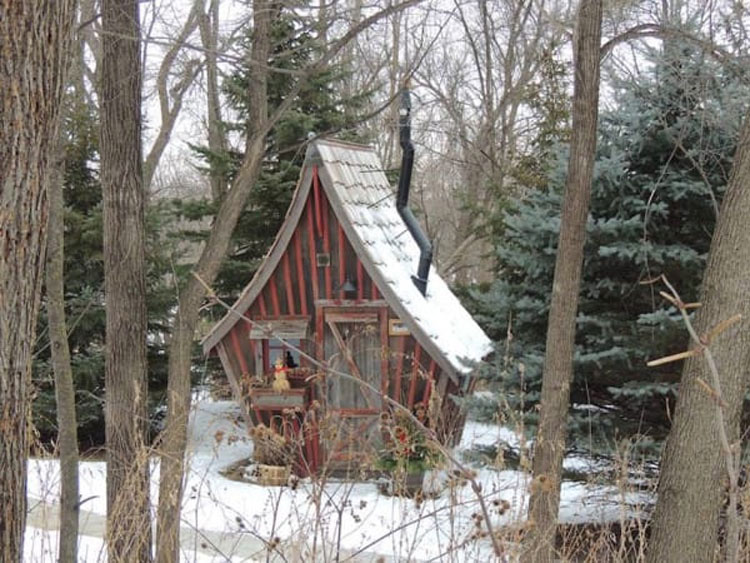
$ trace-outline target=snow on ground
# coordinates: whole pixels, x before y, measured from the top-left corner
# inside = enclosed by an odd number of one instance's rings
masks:
[[[264,543],[278,537],[288,561],[310,561],[310,550],[330,554],[339,548],[359,561],[382,555],[389,560],[428,560],[491,561],[491,548],[487,540],[473,540],[476,526],[472,516],[481,511],[477,498],[466,483],[449,486],[449,472],[443,471],[427,476],[430,488],[443,488],[438,498],[428,498],[418,505],[413,500],[381,495],[375,482],[330,481],[322,484],[305,478],[297,487],[266,487],[227,479],[219,471],[250,456],[252,449],[235,403],[201,400],[195,406],[190,426],[189,463],[183,506],[183,561],[242,561],[265,560]],[[560,517],[565,522],[602,521],[617,519],[630,514],[626,504],[647,501],[633,494],[623,498],[615,488],[583,483],[564,482],[562,489]],[[476,473],[495,528],[522,522],[528,495],[528,478],[523,472],[478,468]],[[83,462],[80,467],[82,518],[87,527],[80,543],[81,561],[106,561],[101,537],[106,513],[105,462]],[[29,462],[28,496],[31,508],[52,507],[59,501],[59,464],[53,459],[34,459]],[[43,529],[56,527],[55,518],[35,515],[26,532],[25,562],[54,562],[57,539],[56,532]],[[511,431],[493,425],[468,422],[459,450],[477,445],[492,445],[501,440],[513,445],[519,442]],[[153,462],[152,492],[155,500],[158,487],[158,465]]]

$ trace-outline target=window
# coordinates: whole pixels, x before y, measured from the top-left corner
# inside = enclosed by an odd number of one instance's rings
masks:
[[[273,338],[266,341],[268,346],[264,346],[264,364],[266,373],[272,371],[273,366],[278,358],[284,359],[286,367],[296,367],[300,366],[300,355],[298,351],[290,347],[280,340]],[[284,341],[298,350],[301,345],[301,340],[298,338],[289,338]]]

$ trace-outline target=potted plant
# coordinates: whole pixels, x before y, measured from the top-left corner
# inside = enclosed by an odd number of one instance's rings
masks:
[[[390,480],[384,488],[387,493],[403,496],[414,496],[421,493],[425,472],[436,465],[440,458],[439,452],[432,442],[428,440],[421,428],[416,424],[414,418],[402,411],[397,411],[391,416],[385,413],[381,419],[381,426],[384,436],[384,447],[378,461],[378,468],[389,474]]]
[[[289,479],[292,456],[292,445],[289,439],[263,424],[259,424],[252,428],[250,432],[254,445],[252,457],[255,464],[252,474],[259,484],[266,486],[277,486],[286,485]]]

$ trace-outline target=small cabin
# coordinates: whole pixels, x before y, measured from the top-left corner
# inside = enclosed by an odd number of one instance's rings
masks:
[[[296,472],[307,475],[326,464],[336,466],[362,462],[376,451],[381,439],[380,420],[389,407],[383,397],[388,396],[413,411],[429,412],[442,440],[451,445],[460,439],[465,417],[456,399],[472,392],[474,384],[473,369],[490,351],[490,340],[428,262],[429,274],[421,289],[414,279],[423,254],[397,207],[396,194],[386,178],[383,166],[372,148],[333,140],[316,140],[309,145],[302,172],[285,221],[264,261],[231,310],[201,342],[205,353],[218,355],[249,427],[261,423],[277,430],[301,435]],[[279,393],[271,387],[276,361],[282,361],[291,389]]]

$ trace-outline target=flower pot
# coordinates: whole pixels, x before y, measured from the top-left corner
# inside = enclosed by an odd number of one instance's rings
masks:
[[[282,486],[287,485],[290,475],[290,466],[276,466],[272,465],[258,464],[255,470],[258,484],[265,486]]]

